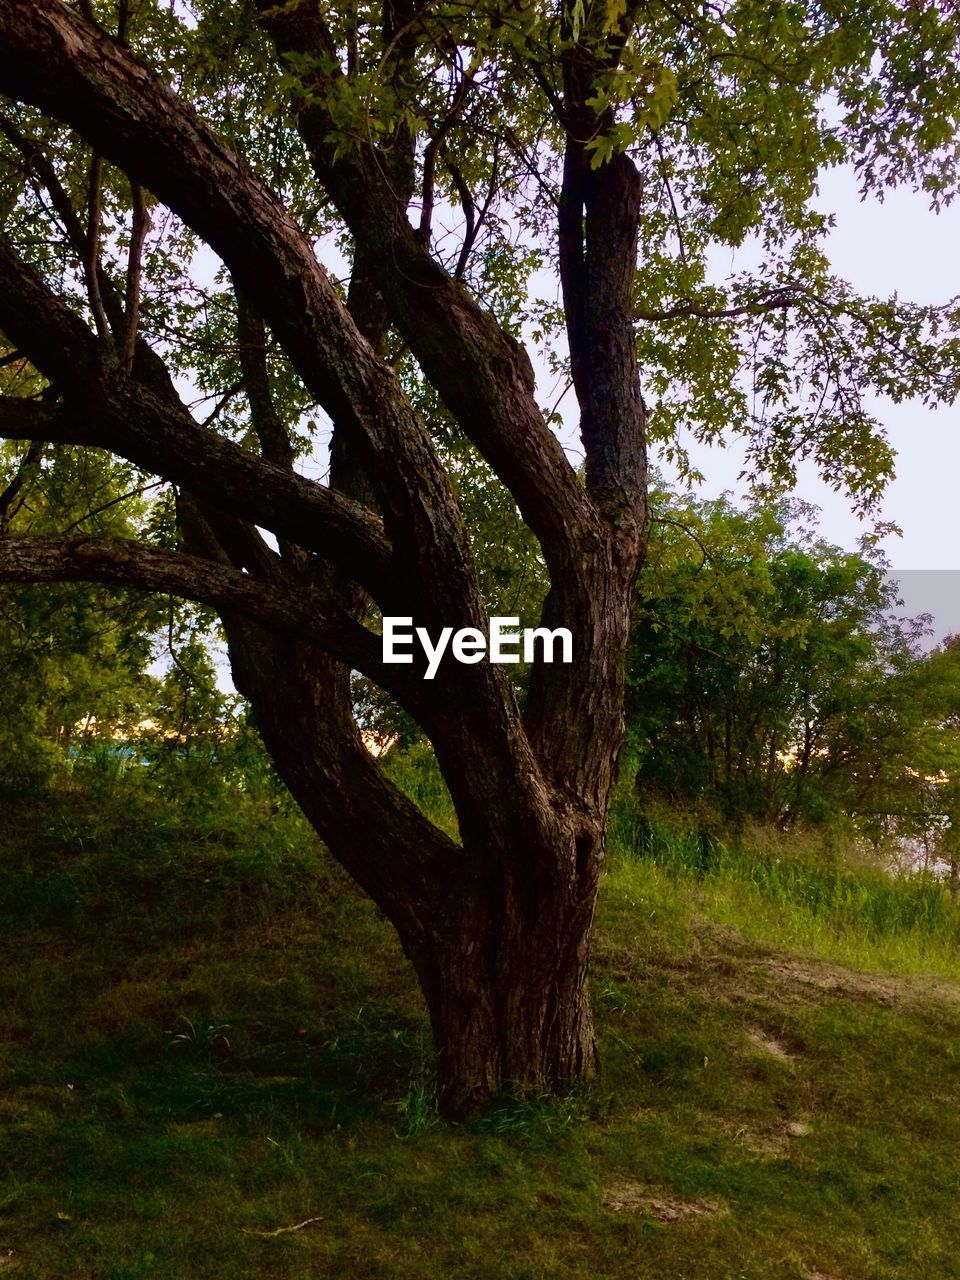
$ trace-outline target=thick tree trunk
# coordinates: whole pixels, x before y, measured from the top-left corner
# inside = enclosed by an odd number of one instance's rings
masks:
[[[378,810],[399,802],[352,728],[346,667],[288,640],[281,640],[234,618],[226,620],[235,681],[255,707],[262,736],[283,779],[332,852],[390,919],[418,977],[437,1046],[438,1095],[445,1113],[460,1116],[501,1092],[543,1093],[590,1078],[597,1066],[588,983],[590,937],[602,857],[602,816],[542,788],[505,797],[482,813],[474,809],[460,846],[438,847],[436,829],[406,801],[406,822],[378,820]],[[451,791],[469,790],[475,780],[450,777]]]
[[[419,979],[436,1043],[439,1097],[445,1113],[458,1116],[502,1092],[544,1092],[590,1078],[597,1064],[588,986],[589,941],[599,877],[602,843],[600,825],[570,815],[561,801],[548,799],[539,813],[515,812],[512,799],[463,836],[464,850],[450,846],[449,873],[426,887],[415,862],[419,854],[436,858],[434,829],[409,806],[407,830],[375,821],[384,782],[357,739],[350,750],[336,721],[336,705],[346,708],[345,670],[337,664],[302,663],[295,649],[233,622],[228,625],[237,684],[253,698],[261,730],[279,771],[333,853],[376,902],[394,926]],[[527,828],[528,845],[521,858],[503,833]],[[379,837],[391,843],[396,876],[384,877],[385,851],[374,847]]]
[[[436,953],[428,981],[422,983],[438,1053],[438,1089],[442,1110],[452,1116],[464,1114],[500,1093],[537,1095],[562,1089],[592,1077],[598,1064],[587,980],[588,943],[585,935],[573,938],[543,929],[520,955],[490,954],[496,944],[471,922],[465,922],[462,934]],[[437,959],[445,966],[439,977]]]
[[[541,883],[535,895],[517,893],[501,856],[492,860],[497,869],[485,884],[451,899],[439,929],[435,923],[424,948],[410,950],[428,1007],[438,1055],[438,1084],[442,1108],[449,1114],[462,1114],[499,1093],[538,1094],[561,1089],[592,1077],[598,1065],[588,980],[591,929],[600,859],[593,857],[577,868],[575,851],[567,878]]]

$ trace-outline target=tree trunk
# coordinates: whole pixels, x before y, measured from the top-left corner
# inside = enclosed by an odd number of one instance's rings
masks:
[[[499,1093],[537,1095],[563,1089],[592,1077],[598,1065],[587,979],[587,935],[541,928],[519,956],[495,951],[496,940],[472,921],[435,956],[422,983],[438,1054],[438,1089],[442,1111],[453,1116],[463,1115]],[[435,959],[445,966],[441,976]]]
[[[347,668],[294,641],[284,640],[229,616],[226,624],[235,683],[253,704],[260,732],[282,778],[335,857],[374,900],[393,925],[419,979],[435,1038],[439,1097],[445,1113],[460,1116],[500,1092],[546,1092],[591,1077],[597,1064],[588,987],[589,942],[601,867],[603,819],[551,789],[521,787],[461,816],[461,846],[446,841],[418,810],[396,793],[364,748],[352,723]],[[477,781],[468,762],[458,777],[455,752],[444,768],[452,793],[468,793]],[[389,823],[381,816],[388,804],[392,811]]]
[[[536,895],[520,892],[505,870],[505,858],[494,859],[500,870],[488,883],[451,900],[447,913],[424,947],[411,953],[428,1007],[438,1055],[438,1084],[442,1108],[451,1115],[461,1114],[501,1092],[539,1094],[565,1088],[593,1077],[598,1063],[588,982],[591,931],[600,859],[591,855],[586,865],[575,867],[576,852],[568,879],[540,885]]]

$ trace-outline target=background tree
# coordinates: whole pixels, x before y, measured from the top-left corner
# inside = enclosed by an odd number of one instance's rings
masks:
[[[53,588],[26,584],[0,594],[0,790],[36,789],[68,764],[78,724],[95,734],[98,726],[137,723],[153,683],[145,671],[154,653],[149,633],[157,627],[159,602],[116,588],[63,585]],[[133,537],[145,516],[144,481],[128,464],[101,452],[78,450],[70,446],[32,442],[25,447],[0,441],[0,536],[51,534],[63,530]],[[0,384],[9,396],[37,390],[37,378],[22,359],[0,366]]]
[[[949,638],[931,652],[895,664],[885,678],[876,680],[849,724],[838,723],[829,739],[823,766],[835,780],[836,801],[855,815],[860,829],[877,842],[891,836],[905,849],[908,864],[926,871],[944,863],[953,875],[958,817],[957,802],[960,773],[960,657],[955,640]]]
[[[891,471],[891,451],[864,406],[865,392],[951,398],[957,370],[950,311],[858,298],[831,276],[821,243],[830,219],[812,206],[819,167],[851,158],[867,186],[909,179],[945,200],[952,190],[958,91],[955,18],[935,4],[662,6],[388,1],[379,6],[201,0],[192,5],[0,0],[4,237],[0,247],[0,331],[45,381],[43,396],[0,399],[0,435],[107,450],[175,487],[180,550],[141,538],[9,535],[0,540],[0,577],[10,581],[89,580],[171,592],[218,609],[235,673],[279,772],[332,851],[394,923],[430,1006],[446,1107],[464,1110],[504,1083],[543,1090],[589,1075],[595,1062],[586,973],[608,804],[622,738],[624,665],[645,526],[647,429],[682,462],[682,431],[746,433],[753,469],[782,486],[805,455],[869,507]],[[426,387],[506,491],[537,544],[548,584],[541,619],[574,632],[572,665],[534,665],[521,700],[500,666],[447,664],[436,681],[380,662],[376,612],[411,615],[426,628],[485,626],[482,578],[463,499],[419,403]],[[363,751],[350,702],[352,668],[383,687],[430,737],[457,811],[459,844],[428,822]],[[579,475],[551,430],[525,342],[571,377],[585,462]],[[714,285],[705,271],[710,248],[750,238],[764,259],[763,271]],[[294,462],[317,419],[329,440],[329,483],[303,477]],[[542,266],[559,279],[559,299],[537,299],[533,272]],[[188,384],[208,399],[192,413],[182,394]]]
[[[639,791],[685,805],[698,805],[726,821],[752,819],[784,824],[822,820],[846,811],[880,804],[893,785],[893,767],[880,769],[881,760],[918,760],[920,726],[930,723],[930,709],[916,700],[923,619],[912,622],[898,618],[896,585],[877,556],[846,552],[816,536],[816,512],[798,503],[760,503],[738,509],[729,499],[683,502],[663,493],[655,495],[650,552],[640,583],[638,622],[631,645],[628,722]]]

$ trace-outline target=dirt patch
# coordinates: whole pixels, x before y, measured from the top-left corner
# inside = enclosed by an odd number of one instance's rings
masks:
[[[725,1207],[705,1200],[683,1200],[663,1194],[646,1184],[625,1182],[607,1187],[602,1200],[603,1207],[612,1213],[629,1213],[651,1218],[662,1223],[671,1223],[692,1218],[715,1215],[725,1212]]]
[[[758,1025],[752,1025],[747,1028],[746,1034],[751,1048],[785,1063],[790,1063],[794,1060],[782,1042]]]
[[[774,1159],[786,1157],[789,1150],[789,1143],[785,1133],[772,1130],[757,1131],[746,1127],[736,1128],[730,1126],[731,1131],[730,1136],[736,1144],[752,1154],[764,1158]]]
[[[719,1127],[726,1137],[752,1155],[766,1159],[784,1159],[790,1156],[795,1140],[810,1133],[810,1125],[804,1120],[789,1121],[781,1127],[770,1127],[756,1128],[746,1125],[739,1125],[729,1121],[720,1122]]]
[[[771,979],[781,999],[808,1000],[811,993],[852,997],[890,1006],[925,1005],[960,1006],[960,983],[929,977],[904,977],[860,971],[806,957],[787,956],[770,947],[754,942],[729,926],[700,921],[695,930],[698,944],[697,953],[688,957],[686,965],[694,982],[714,984],[719,976],[724,978],[725,990],[720,998],[728,1000],[754,1000],[768,995]]]
[[[765,958],[759,968],[783,982],[814,989],[829,994],[837,994],[868,999],[879,1004],[893,1006],[932,1004],[960,1006],[960,984],[943,979],[929,978],[912,978],[857,971],[814,961],[780,957]]]
[[[909,980],[886,975],[863,973],[818,962],[779,957],[772,957],[763,961],[759,968],[779,981],[802,986],[824,992],[866,997],[883,1004],[892,1004],[916,994],[918,985]],[[947,984],[943,984],[953,1000],[957,1000],[960,994]],[[929,994],[930,984],[924,984]]]

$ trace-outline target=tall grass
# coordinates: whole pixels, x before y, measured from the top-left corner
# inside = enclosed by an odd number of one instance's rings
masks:
[[[721,835],[662,815],[646,816],[630,803],[621,801],[615,809],[610,834],[612,881],[621,885],[631,879],[631,865],[648,869],[673,899],[684,897],[713,920],[735,926],[747,934],[773,942],[810,947],[822,954],[867,968],[936,972],[954,976],[960,973],[960,913],[941,881],[930,875],[917,873],[893,875],[799,838],[770,837],[761,832],[743,836]]]

